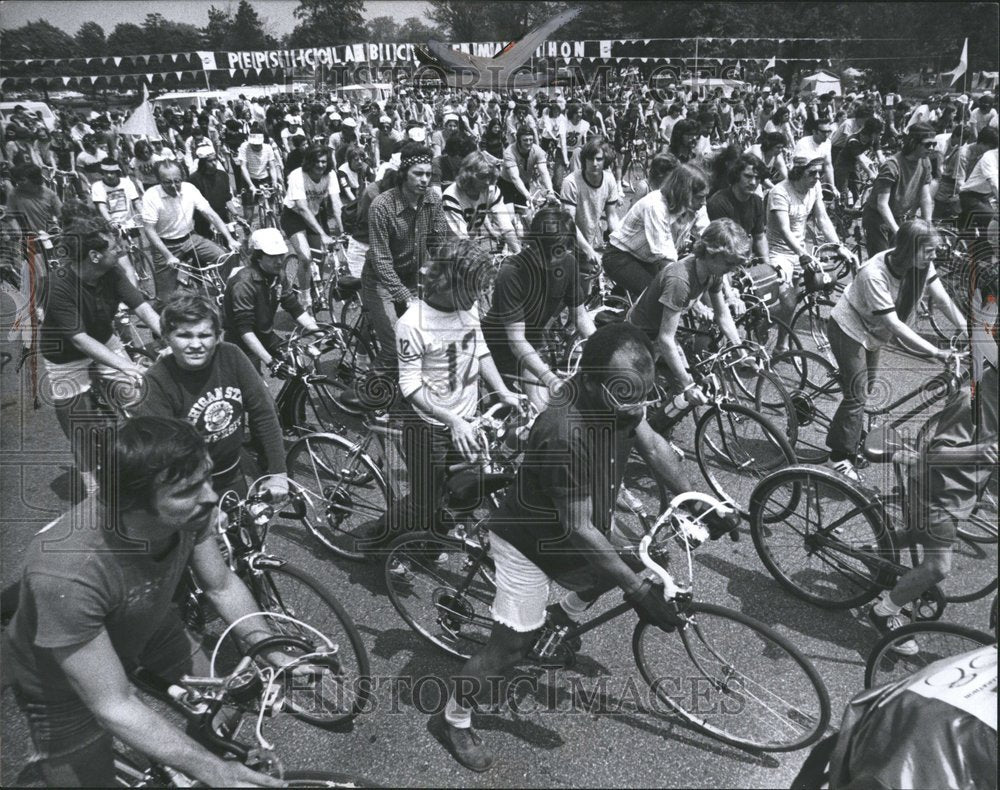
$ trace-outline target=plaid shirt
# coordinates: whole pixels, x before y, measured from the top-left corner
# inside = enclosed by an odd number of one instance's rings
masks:
[[[394,301],[403,302],[415,295],[406,283],[416,283],[417,274],[426,257],[428,236],[447,234],[447,225],[441,204],[441,199],[435,192],[428,190],[416,209],[412,208],[405,199],[400,188],[396,187],[381,194],[372,201],[369,213],[369,249],[366,255],[365,275],[374,277],[390,294]]]

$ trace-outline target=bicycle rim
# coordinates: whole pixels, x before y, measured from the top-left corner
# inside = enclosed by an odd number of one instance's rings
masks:
[[[865,666],[865,688],[873,688],[901,680],[924,668],[933,662],[959,655],[982,646],[993,644],[997,640],[988,633],[950,623],[937,621],[924,621],[905,625],[884,635],[870,652]],[[910,642],[916,646],[917,652],[911,656],[897,652],[897,648]]]
[[[705,412],[698,421],[695,436],[695,454],[702,473],[712,490],[717,496],[729,498],[735,503],[744,517],[748,515],[747,504],[753,486],[770,472],[794,464],[794,454],[787,440],[772,423],[749,408],[734,403],[720,403]]]
[[[282,777],[286,787],[297,788],[374,788],[381,786],[365,777],[355,776],[350,774],[320,771],[286,771]]]
[[[300,439],[290,448],[286,460],[289,478],[303,488],[306,502],[305,526],[326,548],[351,561],[364,559],[376,524],[386,512],[386,490],[381,471],[368,459],[362,455],[362,449],[356,444],[334,434],[314,434]]]
[[[826,333],[827,318],[823,315],[821,308],[832,304],[829,300],[817,299],[806,304],[798,310],[792,320],[791,329],[802,342],[805,350],[816,351],[825,355],[831,352]]]
[[[291,679],[285,684],[284,691],[287,707],[294,716],[319,726],[330,727],[351,720],[365,708],[371,695],[371,681],[368,655],[356,627],[347,613],[331,593],[316,580],[288,563],[262,571],[254,577],[253,591],[255,599],[263,611],[284,613],[296,618],[318,630],[337,646],[337,670],[332,672],[323,672],[320,681],[303,682],[299,679]],[[299,637],[313,644],[319,644],[317,635],[288,621],[275,618],[268,621],[273,630]]]
[[[391,602],[407,624],[425,640],[455,656],[466,659],[486,643],[492,629],[490,609],[495,589],[484,552],[482,562],[470,555],[462,541],[420,534],[402,536],[394,541],[386,558],[385,577]]]
[[[775,473],[762,482],[753,492],[750,509],[750,531],[759,557],[776,581],[799,598],[824,608],[843,609],[861,605],[873,599],[878,592],[894,583],[896,574],[879,566],[875,559],[880,558],[893,563],[899,561],[894,544],[875,509],[880,503],[828,471],[806,467],[796,467]]]
[[[633,653],[642,678],[650,685],[657,698],[697,728],[726,743],[762,751],[781,752],[805,748],[821,737],[830,719],[830,705],[827,690],[813,665],[789,642],[772,629],[739,612],[708,604],[696,603],[687,610],[687,625],[674,633],[666,633],[654,625],[640,621],[633,634]]]
[[[797,439],[798,425],[793,402],[778,377],[767,370],[757,371],[749,368],[742,370],[735,366],[725,368],[724,379],[727,385],[727,391],[739,402],[767,418],[777,427],[783,428],[790,445],[794,446]]]

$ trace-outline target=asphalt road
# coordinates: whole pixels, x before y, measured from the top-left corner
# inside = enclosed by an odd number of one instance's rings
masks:
[[[378,683],[374,711],[359,718],[350,732],[326,732],[286,718],[267,726],[288,766],[360,773],[384,785],[497,787],[532,786],[787,787],[807,755],[805,751],[780,755],[754,754],[733,748],[689,728],[653,702],[635,667],[630,648],[634,618],[623,617],[586,636],[575,668],[552,674],[526,665],[520,711],[478,718],[477,724],[498,759],[486,774],[476,775],[459,766],[430,735],[426,711],[441,704],[439,683],[460,665],[413,634],[388,602],[379,567],[333,559],[296,524],[276,524],[269,547],[324,580],[348,609],[363,634]],[[863,611],[824,611],[791,597],[768,575],[746,533],[741,543],[717,542],[701,547],[696,556],[696,597],[739,610],[777,628],[812,660],[828,686],[836,725],[848,700],[862,688],[864,660],[877,636],[863,618]],[[23,387],[9,366],[3,373],[3,395],[14,402],[2,409],[0,525],[0,572],[4,586],[18,577],[24,549],[33,533],[65,510],[70,503],[70,461],[67,444],[48,405],[36,411],[23,395]],[[2,698],[0,782],[6,786],[33,782],[30,774],[21,773],[30,752],[25,723],[8,689]],[[889,354],[883,363],[894,387],[911,387],[927,379],[932,369]],[[990,599],[949,607],[944,618],[985,630]],[[986,559],[962,569],[985,580],[996,574],[996,546],[992,546]],[[642,469],[632,468],[629,475],[640,489],[645,486]],[[881,470],[869,469],[869,482],[876,483]],[[599,704],[591,708],[586,701],[596,690]],[[620,599],[609,593],[608,606]]]

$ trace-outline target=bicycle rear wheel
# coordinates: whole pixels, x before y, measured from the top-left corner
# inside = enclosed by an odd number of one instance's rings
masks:
[[[305,525],[311,534],[332,552],[347,559],[358,561],[366,558],[366,546],[371,540],[371,528],[386,512],[386,484],[381,470],[357,444],[335,434],[312,434],[295,441],[285,458],[289,477],[302,488],[306,504]]]
[[[753,486],[770,472],[794,464],[795,457],[788,440],[769,420],[747,407],[739,404],[723,402],[712,407],[699,418],[695,434],[695,452],[699,467],[710,487],[717,496],[731,499],[745,518],[749,513],[747,506]]]
[[[290,564],[280,561],[252,575],[248,580],[253,596],[263,611],[287,614],[315,628],[337,646],[336,669],[304,683],[296,678],[289,678],[284,691],[290,712],[298,718],[323,727],[331,727],[351,720],[365,709],[371,694],[370,666],[365,646],[353,621],[336,598],[317,580]],[[269,623],[273,630],[296,637],[321,647],[321,642],[314,633],[284,619],[270,618]]]
[[[420,533],[401,536],[392,542],[386,559],[385,576],[391,602],[407,624],[425,640],[455,656],[466,659],[487,641],[493,625],[490,609],[495,592],[491,559],[482,545],[470,546],[460,540]]]
[[[865,688],[872,688],[901,680],[936,661],[955,656],[995,642],[995,638],[988,633],[942,621],[921,621],[905,625],[884,635],[869,653],[865,669]],[[918,652],[912,655],[904,655],[895,651],[895,647],[911,640],[917,644]]]
[[[795,414],[797,429],[795,449],[798,460],[804,463],[822,463],[828,456],[826,437],[832,418],[842,399],[842,393],[837,370],[823,355],[812,351],[794,350],[775,355],[771,360],[770,367],[772,373],[777,376],[792,402]],[[774,406],[772,393],[763,388],[755,392],[755,408],[763,413]]]
[[[789,641],[767,626],[739,612],[706,603],[694,603],[686,610],[687,625],[669,634],[654,625],[640,621],[634,630],[632,648],[640,673],[657,698],[701,731],[731,745],[771,752],[793,751],[807,746],[820,739],[830,719],[830,704],[827,691],[816,669]]]
[[[337,322],[321,324],[323,330],[329,330],[328,339],[321,344],[320,349],[321,354],[316,361],[316,372],[324,375],[334,388],[333,397],[340,410],[353,414],[358,413],[358,409],[352,406],[348,407],[339,396],[343,391],[352,391],[360,385],[368,373],[377,354],[365,334],[351,326]]]
[[[776,581],[799,598],[823,608],[844,609],[864,604],[895,582],[895,574],[878,563],[879,558],[898,563],[898,552],[881,516],[882,501],[855,487],[832,472],[820,468],[798,466],[776,472],[760,483],[752,494],[750,506],[750,532],[759,557]]]
[[[825,355],[830,354],[830,348],[826,333],[827,317],[834,303],[829,298],[817,296],[808,301],[797,310],[791,322],[791,329],[802,342],[805,350],[817,351]]]

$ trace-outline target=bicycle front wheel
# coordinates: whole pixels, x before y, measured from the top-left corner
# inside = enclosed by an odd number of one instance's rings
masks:
[[[289,477],[302,488],[306,506],[305,524],[310,533],[327,548],[343,558],[359,561],[366,557],[365,544],[369,543],[374,524],[386,512],[386,486],[382,472],[374,462],[363,453],[363,447],[334,434],[313,434],[297,440],[288,451],[286,462]]]
[[[844,609],[862,605],[893,584],[896,576],[879,561],[899,562],[895,545],[881,518],[882,501],[860,490],[830,471],[812,467],[798,466],[776,472],[760,483],[752,494],[750,508],[750,532],[759,557],[776,581],[799,598],[823,608]]]
[[[942,621],[920,621],[906,625],[885,634],[870,652],[865,666],[865,688],[872,688],[901,680],[936,661],[955,656],[995,642],[995,638],[988,633]],[[909,656],[898,652],[901,646],[912,641],[918,651]],[[911,652],[914,646],[910,646],[906,652]]]
[[[774,752],[796,751],[820,739],[830,719],[830,704],[827,691],[816,669],[790,642],[769,627],[737,611],[705,603],[694,603],[687,609],[687,624],[671,634],[640,620],[633,634],[633,653],[641,675],[659,700],[700,730],[718,739],[736,746]]]
[[[392,543],[386,559],[385,576],[391,602],[408,625],[425,640],[459,658],[467,659],[487,641],[493,625],[490,609],[495,592],[492,563],[482,545],[469,546],[463,541],[420,533],[400,536]]]
[[[250,581],[251,590],[262,611],[286,614],[313,627],[338,647],[335,672],[322,672],[318,680],[312,677],[308,683],[300,683],[297,678],[290,680],[284,691],[291,712],[298,718],[323,727],[330,727],[347,722],[364,710],[371,695],[371,683],[369,658],[358,630],[342,605],[320,582],[292,565],[282,562],[252,574]],[[268,622],[274,630],[318,644],[319,639],[313,632],[287,620],[272,617]]]
[[[715,495],[732,500],[745,518],[750,514],[747,505],[754,485],[772,471],[794,464],[795,456],[787,438],[767,419],[749,408],[739,404],[722,402],[709,409],[698,420],[695,436],[695,454],[702,473]]]

